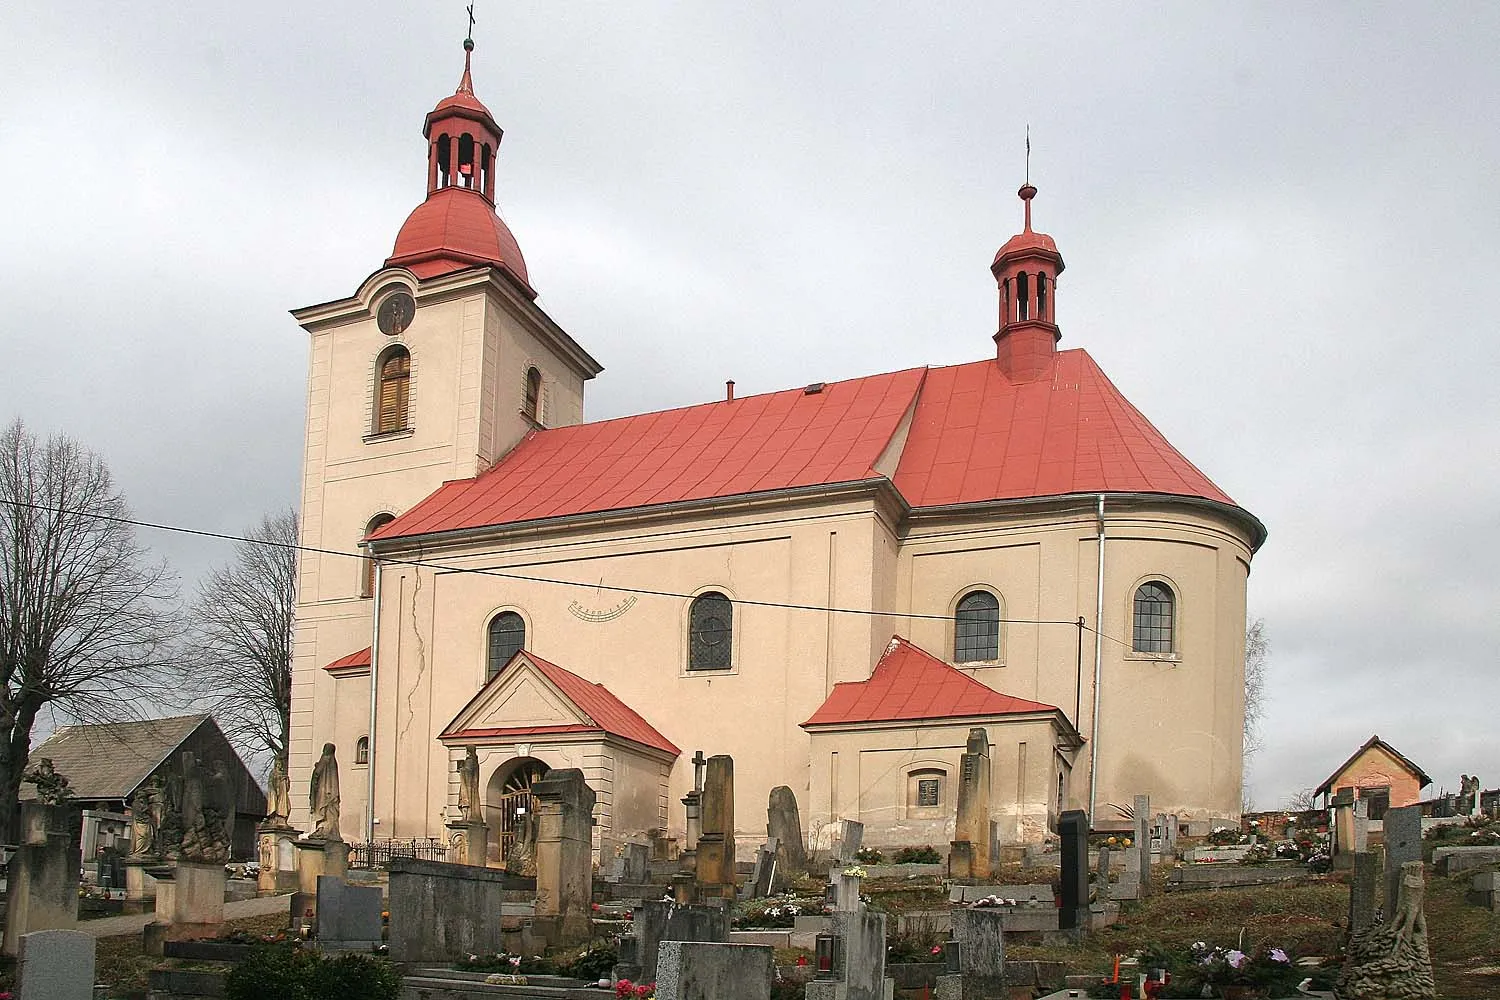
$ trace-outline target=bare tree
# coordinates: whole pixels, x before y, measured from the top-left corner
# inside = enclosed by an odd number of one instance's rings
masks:
[[[18,419],[0,433],[0,832],[11,840],[18,835],[18,793],[28,762],[33,727],[44,708],[83,723],[135,717],[160,694],[153,682],[176,628],[174,582],[164,563],[152,563],[136,540],[128,508],[102,459],[62,434],[40,441]]]
[[[236,544],[232,563],[213,569],[200,584],[198,597],[189,615],[187,647],[180,661],[183,694],[201,709],[212,713],[226,736],[252,756],[286,761],[290,724],[292,637],[299,537],[297,512],[288,509],[265,517]]]
[[[1288,799],[1287,810],[1300,812],[1312,810],[1317,808],[1317,793],[1312,787],[1300,789]]]
[[[1243,752],[1248,758],[1262,747],[1262,736],[1260,724],[1264,716],[1265,673],[1269,644],[1266,635],[1264,619],[1257,617],[1247,625],[1245,644],[1245,706],[1243,740]]]

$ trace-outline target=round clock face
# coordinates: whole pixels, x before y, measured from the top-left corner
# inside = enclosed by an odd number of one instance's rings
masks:
[[[377,324],[382,333],[391,336],[400,335],[408,328],[415,314],[415,304],[411,295],[404,290],[390,295],[382,302],[377,313]]]

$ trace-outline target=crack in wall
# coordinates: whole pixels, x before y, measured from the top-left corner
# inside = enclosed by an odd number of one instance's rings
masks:
[[[417,615],[417,599],[420,592],[421,569],[419,567],[414,574],[414,584],[411,596],[411,621],[417,659],[417,672],[408,691],[406,700],[408,717],[400,733],[400,738],[404,739],[415,717],[413,700],[425,674],[426,664],[425,644],[420,633]],[[417,554],[418,561],[422,558],[420,548]]]

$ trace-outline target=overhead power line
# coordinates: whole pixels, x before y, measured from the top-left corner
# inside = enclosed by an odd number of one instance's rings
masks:
[[[146,529],[307,553],[363,560],[370,557],[362,553],[282,542],[90,511],[61,508],[18,500],[6,500],[4,504],[58,514],[79,516]],[[467,574],[535,584],[601,590],[630,595],[690,600],[698,595],[648,588],[560,579],[512,572],[492,567],[463,567],[417,559],[381,558],[380,564],[432,570],[436,574]],[[841,607],[735,598],[732,603],[744,606],[835,614],[926,620],[949,621],[953,615]],[[1082,629],[1124,646],[1128,643],[1099,630],[1080,619],[1063,620],[1002,618],[997,621],[1002,624],[1055,625]]]

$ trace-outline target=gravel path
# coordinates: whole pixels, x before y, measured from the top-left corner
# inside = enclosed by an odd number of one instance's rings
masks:
[[[153,912],[109,917],[79,922],[75,929],[99,938],[140,933],[154,918]],[[225,918],[231,919],[289,912],[289,894],[233,901],[225,904]]]

